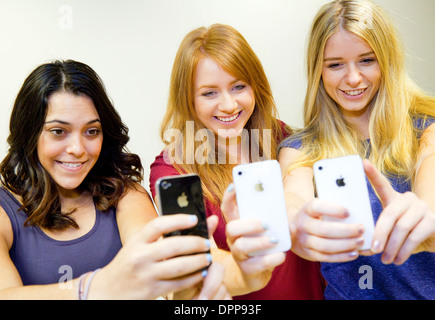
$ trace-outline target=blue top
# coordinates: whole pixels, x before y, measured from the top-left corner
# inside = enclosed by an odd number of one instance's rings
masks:
[[[55,240],[46,235],[38,226],[24,226],[27,215],[20,209],[21,205],[13,195],[4,188],[0,188],[0,205],[10,218],[13,231],[13,244],[9,252],[12,260],[20,275],[24,285],[45,284],[61,283],[67,280],[71,280],[85,273],[105,266],[113,259],[122,246],[116,220],[115,210],[111,209],[106,212],[102,212],[96,209],[96,217],[94,226],[88,233],[76,239],[68,241],[61,241]]]
[[[381,262],[381,254],[366,257],[362,256],[353,261],[342,263],[321,263],[322,273],[327,283],[325,294],[325,299],[333,300],[340,299],[353,299],[357,300],[368,299],[378,300],[385,299],[396,299],[400,300],[411,299],[435,299],[435,253],[423,252],[413,255],[403,264],[399,266],[392,264],[386,265]],[[383,209],[381,203],[369,181],[366,178],[375,224]],[[395,191],[403,193],[411,190],[411,183],[400,177],[389,179]],[[301,141],[289,138],[279,146],[301,149]],[[422,131],[435,121],[435,119],[428,119]],[[416,120],[414,124],[417,128],[421,128],[421,121]]]

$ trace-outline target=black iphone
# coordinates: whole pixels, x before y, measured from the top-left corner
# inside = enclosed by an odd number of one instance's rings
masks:
[[[195,227],[188,229],[176,231],[164,236],[183,235],[194,235],[203,237],[208,239],[209,237],[206,220],[205,206],[204,204],[201,183],[199,176],[195,174],[185,174],[187,175],[168,176],[160,178],[156,183],[157,204],[159,209],[160,214],[165,215],[182,213],[196,215],[198,218],[198,222]]]

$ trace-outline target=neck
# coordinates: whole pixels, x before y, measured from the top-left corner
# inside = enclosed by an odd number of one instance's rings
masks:
[[[369,139],[370,137],[369,130],[369,126],[371,111],[371,109],[367,108],[358,113],[353,113],[348,115],[344,114],[343,116],[344,118],[359,135],[361,139]]]
[[[92,202],[92,197],[89,192],[85,191],[79,191],[76,189],[74,190],[62,190],[60,196],[60,200],[61,206],[63,211],[67,212],[72,210],[87,206],[88,205]]]

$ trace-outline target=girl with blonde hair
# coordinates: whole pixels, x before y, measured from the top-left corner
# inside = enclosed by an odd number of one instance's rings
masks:
[[[248,256],[251,252],[274,245],[273,240],[262,237],[244,237],[251,234],[260,234],[266,227],[258,221],[252,222],[235,219],[235,193],[232,189],[232,168],[237,164],[277,158],[275,153],[278,143],[292,132],[285,124],[277,119],[277,112],[270,86],[260,61],[242,35],[231,26],[216,24],[208,28],[203,27],[191,31],[183,40],[176,55],[171,78],[168,104],[161,128],[161,136],[167,146],[151,166],[150,189],[155,197],[154,183],[162,176],[194,173],[199,175],[203,186],[207,215],[219,217],[219,224],[214,239],[218,248],[212,248],[213,259],[223,263],[227,271],[226,285],[230,293],[238,299],[317,299],[323,297],[323,287],[318,264],[301,259],[291,252],[253,257]],[[221,209],[222,199],[226,199]]]
[[[393,24],[381,8],[369,0],[337,0],[323,6],[315,17],[308,42],[307,59],[308,86],[304,106],[304,127],[280,145],[279,158],[284,174],[284,182],[288,206],[288,214],[294,226],[292,251],[312,261],[322,261],[322,273],[328,284],[324,294],[326,299],[382,299],[435,298],[435,274],[433,270],[435,245],[435,203],[432,195],[435,178],[434,148],[435,144],[435,99],[427,95],[410,80],[405,71],[403,50]],[[342,156],[358,153],[364,159],[373,214],[376,223],[371,252],[361,252],[363,227],[357,224],[344,225],[322,220],[322,216],[346,217],[346,210],[339,206],[315,199],[312,164],[317,160]],[[361,272],[368,265],[372,273]]]

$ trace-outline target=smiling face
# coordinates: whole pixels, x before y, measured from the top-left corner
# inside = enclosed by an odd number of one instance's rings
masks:
[[[362,119],[367,120],[370,113],[368,106],[378,92],[381,81],[381,71],[375,54],[370,46],[360,38],[352,33],[341,29],[329,38],[324,49],[324,60],[322,72],[322,77],[325,89],[328,94],[339,106],[345,118],[353,122],[358,121]]]
[[[49,98],[46,118],[37,145],[37,152],[40,163],[58,185],[63,193],[74,191],[83,181],[97,161],[101,151],[103,139],[102,129],[98,114],[92,100],[88,97],[84,95],[76,95],[65,92],[56,92]]]
[[[216,134],[228,138],[232,138],[238,136],[241,132],[254,111],[255,102],[254,94],[251,86],[228,73],[218,64],[211,58],[205,57],[200,59],[195,71],[195,82],[194,86],[195,94],[195,110],[198,118],[206,128],[211,130]]]

